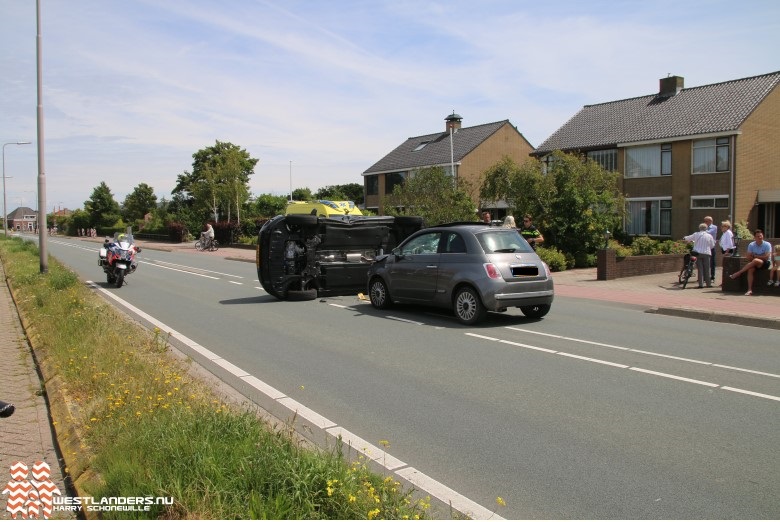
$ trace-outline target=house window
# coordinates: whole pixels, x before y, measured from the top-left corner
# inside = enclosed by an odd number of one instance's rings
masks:
[[[631,235],[640,235],[671,236],[671,215],[672,201],[669,199],[627,200],[628,216],[626,224],[626,232]]]
[[[692,172],[695,174],[703,173],[726,172],[730,170],[730,138],[726,137],[722,138],[697,140],[693,142],[693,165]]]
[[[662,145],[655,145],[626,148],[626,167],[625,178],[654,177],[665,175],[671,175],[671,144],[664,144]]]
[[[662,144],[661,147],[661,172],[660,172],[662,176],[672,174],[672,149],[671,144]]]
[[[428,141],[422,141],[417,147],[413,149],[413,152],[416,152],[421,150],[429,143],[431,143]]]
[[[729,209],[729,196],[696,196],[691,198],[691,209]]]
[[[406,177],[407,173],[405,172],[397,172],[395,173],[390,173],[386,174],[385,183],[385,194],[392,194],[396,186],[402,186]]]
[[[610,149],[608,150],[602,150],[590,151],[586,154],[588,158],[598,163],[603,168],[608,171],[618,171],[617,160],[617,149]]]
[[[379,195],[379,184],[378,175],[371,175],[365,177],[366,196]]]

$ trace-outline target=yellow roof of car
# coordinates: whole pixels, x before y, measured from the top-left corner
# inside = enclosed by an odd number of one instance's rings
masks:
[[[337,215],[363,215],[360,210],[353,201],[341,201],[317,200],[315,201],[289,201],[287,205],[285,214],[308,214],[326,217]]]

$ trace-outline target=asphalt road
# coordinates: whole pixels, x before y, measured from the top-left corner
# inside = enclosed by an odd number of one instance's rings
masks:
[[[519,311],[490,315],[484,326],[463,327],[445,313],[406,308],[379,311],[352,296],[297,303],[278,302],[258,287],[254,265],[202,254],[143,250],[140,267],[120,290],[108,286],[97,262],[98,244],[51,237],[48,252],[73,268],[85,280],[90,280],[292,399],[375,445],[385,439],[390,454],[491,511],[498,495],[508,503],[497,513],[507,518],[649,519],[776,519],[780,514],[780,357],[775,331],[642,313],[638,307],[558,297],[546,319],[526,320]],[[241,390],[245,381],[219,369],[216,374]]]

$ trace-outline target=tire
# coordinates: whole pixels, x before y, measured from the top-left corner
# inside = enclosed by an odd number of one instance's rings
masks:
[[[317,289],[309,289],[307,290],[288,290],[286,296],[286,300],[291,301],[309,301],[317,299]]]
[[[212,251],[218,251],[219,249],[219,244],[217,240],[213,240],[209,250]]]
[[[111,273],[106,272],[107,278],[107,283],[111,285],[115,284],[116,280],[115,276]]]
[[[458,321],[466,325],[473,325],[483,320],[487,314],[487,310],[481,302],[480,298],[477,292],[471,287],[466,286],[459,289],[455,295],[453,302],[453,310]]]
[[[198,251],[202,251],[203,249],[203,245],[201,241],[199,240],[195,242],[195,249]]]
[[[379,309],[387,309],[391,304],[391,298],[386,284],[380,277],[374,277],[369,284],[369,295],[370,301],[374,308]]]
[[[529,318],[541,318],[545,316],[551,310],[551,305],[534,305],[532,306],[521,306],[520,309],[525,316]]]
[[[284,217],[288,225],[307,226],[313,226],[318,224],[318,218],[316,215],[302,214],[290,214]]]
[[[115,281],[115,286],[116,288],[120,288],[122,287],[124,282],[125,272],[121,269],[117,275],[116,274]]]
[[[683,276],[682,284],[682,288],[685,289],[689,281],[693,274],[693,267],[689,265],[685,268]]]

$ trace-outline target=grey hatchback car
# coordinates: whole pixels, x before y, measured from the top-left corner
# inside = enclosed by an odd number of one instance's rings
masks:
[[[503,312],[510,307],[518,307],[526,317],[541,318],[549,312],[554,296],[554,285],[549,268],[538,256],[516,229],[494,227],[477,223],[453,223],[420,230],[407,238],[389,254],[376,257],[368,272],[368,294],[373,307],[383,309],[395,303],[422,304],[452,309],[460,322],[469,325],[475,324],[484,319],[488,311]]]

